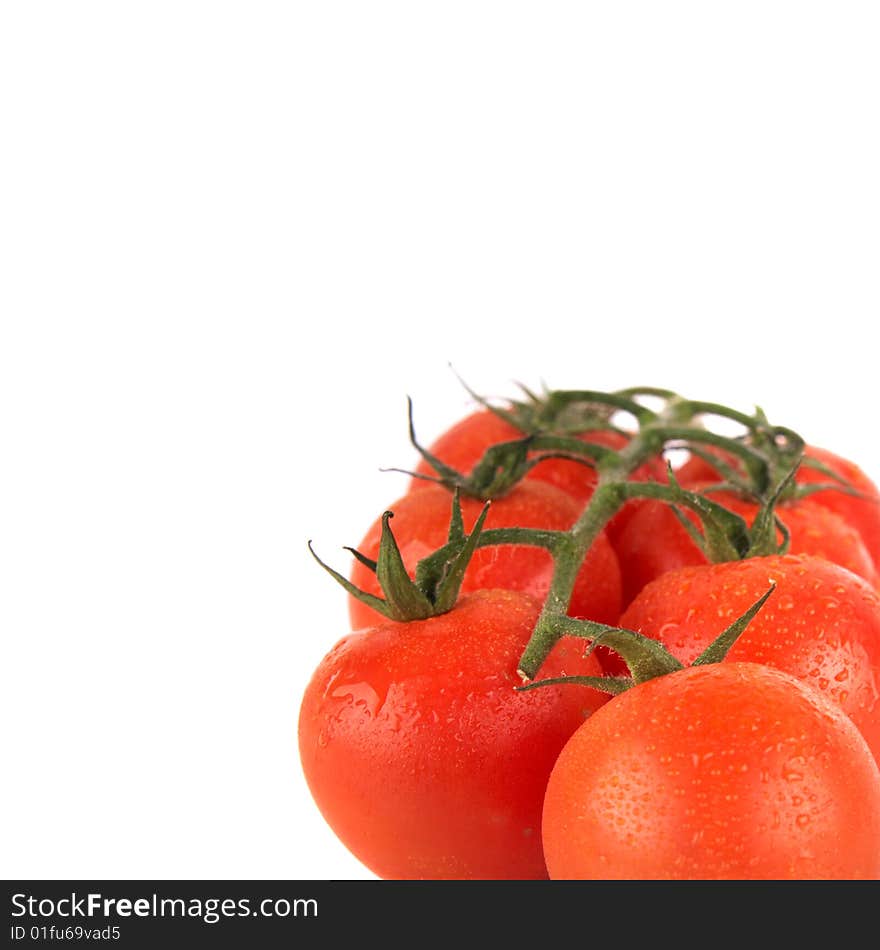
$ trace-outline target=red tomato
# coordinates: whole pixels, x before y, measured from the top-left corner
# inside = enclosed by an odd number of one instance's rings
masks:
[[[523,438],[524,433],[489,410],[481,409],[464,418],[450,428],[430,446],[429,452],[462,474],[469,474],[490,446]],[[524,479],[543,481],[563,490],[583,504],[591,497],[597,480],[595,471],[588,465],[565,459],[548,459],[541,462],[528,472]],[[584,433],[576,437],[614,449],[622,449],[627,443],[627,437],[615,431],[599,430]],[[638,480],[653,478],[665,479],[665,467],[660,460],[655,460],[639,469],[632,477]],[[423,457],[414,470],[418,473],[435,476],[435,471]],[[424,479],[413,478],[408,489],[411,493],[432,484]]]
[[[549,589],[553,568],[551,554],[543,548],[505,544],[483,547],[474,553],[464,577],[462,592],[494,588],[518,590],[543,601]],[[452,494],[446,489],[435,485],[405,496],[390,508],[395,513],[391,525],[405,564],[412,577],[418,561],[445,543],[449,526]],[[504,496],[492,502],[485,525],[485,529],[516,526],[568,531],[580,514],[582,508],[571,496],[549,484],[537,481],[524,481]],[[572,615],[607,623],[615,622],[620,612],[620,574],[616,558],[607,538],[601,533],[588,553],[577,579],[570,607]],[[382,595],[375,574],[358,561],[354,563],[351,582],[369,593]],[[374,624],[381,618],[375,611],[351,597],[349,603],[353,629]],[[381,532],[380,518],[372,526],[358,547],[360,552],[373,559],[377,557]],[[483,507],[483,502],[462,497],[461,506],[465,529],[470,532]]]
[[[843,478],[864,497],[855,496],[839,490],[830,489],[817,492],[810,497],[817,503],[825,506],[837,514],[859,531],[878,571],[880,571],[880,490],[855,464],[824,449],[809,447],[806,454],[823,463]],[[803,465],[796,474],[797,483],[804,484],[830,481],[827,475]]]
[[[707,559],[690,537],[668,505],[655,501],[645,501],[635,510],[623,530],[614,537],[613,544],[620,564],[624,604],[628,604],[646,584],[667,572],[686,566],[707,563]],[[796,554],[811,554],[834,562],[876,584],[876,574],[874,564],[858,531],[827,507],[809,497],[777,505],[777,513],[790,532],[790,552]],[[740,515],[751,525],[759,510],[758,505],[729,492],[711,492],[710,498]],[[707,486],[699,483],[691,483],[686,487],[698,492]],[[697,522],[697,516],[688,514],[692,521]]]
[[[861,495],[852,495],[834,488],[817,492],[808,498],[830,509],[859,532],[872,559],[876,570],[880,572],[880,491],[864,472],[853,463],[825,449],[807,445],[804,457],[816,459],[847,481]],[[715,469],[698,457],[691,457],[678,472],[679,481],[686,487],[696,482],[710,482],[719,480]],[[832,483],[832,478],[817,470],[802,464],[795,476],[796,484]]]
[[[540,838],[541,806],[549,773],[563,744],[588,715],[607,700],[593,689],[559,686],[519,693],[516,666],[541,606],[523,593],[482,591],[463,597],[452,611],[424,621],[391,622],[346,636],[322,661],[306,690],[299,718],[300,753],[307,781],[321,812],[344,844],[381,878],[430,879],[529,879],[546,877]],[[549,675],[599,675],[599,665],[592,656],[584,657],[583,642],[568,638],[557,644],[545,667]]]
[[[563,749],[549,779],[543,814],[543,840],[550,878],[568,879],[873,879],[880,876],[880,773],[862,737],[847,718],[822,695],[784,673],[752,663],[723,663],[693,667],[648,681],[614,698],[578,729]]]
[[[718,634],[719,630],[742,614],[774,581],[778,587],[728,653],[728,660],[760,663],[787,672],[822,692],[854,721],[880,762],[880,597],[866,582],[842,568],[819,558],[787,555],[688,568],[664,575],[646,587],[624,613],[619,624],[659,641],[685,665],[691,663]]]

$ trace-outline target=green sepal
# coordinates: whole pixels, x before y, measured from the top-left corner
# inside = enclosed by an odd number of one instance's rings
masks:
[[[520,439],[496,444],[489,447],[467,476],[459,475],[454,484],[470,496],[485,500],[501,497],[512,489],[537,462],[529,459],[533,441],[532,435]]]
[[[772,496],[761,504],[750,529],[750,545],[745,557],[754,557],[786,553],[790,542],[790,532],[776,512],[776,507],[787,488],[794,478],[796,468],[791,468],[774,489]],[[782,543],[777,542],[776,531],[781,530],[783,537]]]
[[[702,494],[683,488],[677,480],[670,465],[667,469],[668,484],[650,482],[626,482],[618,487],[626,498],[650,498],[664,501],[670,505],[691,537],[711,562],[739,560],[744,557],[751,544],[748,526],[743,518]],[[700,519],[703,530],[701,534],[677,508],[686,508],[695,512]]]
[[[876,498],[867,493],[857,489],[849,483],[835,482],[815,482],[797,484],[790,494],[798,499],[808,497],[814,494],[825,491],[837,491],[847,495],[865,500],[873,500],[876,504]]]
[[[768,590],[750,608],[728,627],[692,662],[691,666],[706,665],[723,661],[726,657],[730,650],[776,588],[776,584],[771,584]]]
[[[690,537],[693,543],[706,555],[707,559],[711,560],[706,550],[705,537],[687,516],[678,508],[674,504],[670,504],[670,508],[682,527]]]
[[[413,414],[413,402],[411,397],[407,396],[409,436],[410,442],[423,458],[437,473],[437,477],[427,476],[421,476],[423,479],[442,483],[458,484],[462,476],[457,470],[447,465],[421,445],[416,437]]]
[[[421,560],[416,567],[414,580],[409,577],[390,524],[393,514],[390,510],[383,513],[381,521],[381,535],[377,560],[373,560],[351,547],[345,548],[362,564],[375,573],[385,598],[379,597],[358,588],[342,575],[325,564],[317,555],[309,541],[309,549],[316,560],[350,595],[391,620],[404,621],[424,619],[450,611],[456,603],[467,567],[474,552],[482,539],[484,525],[490,507],[489,502],[484,506],[471,532],[465,533],[459,495],[457,490],[454,495],[447,543]],[[535,532],[541,536],[530,542],[546,548],[550,542],[545,532]]]
[[[537,461],[529,461],[532,436],[526,435],[522,438],[490,446],[468,475],[464,474],[441,460],[418,442],[415,431],[412,399],[408,397],[408,418],[410,442],[423,459],[434,469],[436,476],[431,476],[420,473],[408,473],[414,476],[443,485],[451,490],[460,490],[467,496],[483,500],[500,497],[518,483]]]
[[[750,546],[749,529],[745,520],[707,498],[708,505],[704,507],[698,505],[695,509],[700,516],[704,527],[704,549],[709,560],[713,563],[744,558]]]
[[[499,407],[472,389],[461,377],[456,374],[462,386],[475,401],[494,414],[525,434],[549,433],[561,436],[599,430],[623,432],[610,421],[617,406],[602,404],[599,400],[555,399],[555,392],[544,386],[542,393],[536,393],[523,383],[516,384],[524,396],[525,400],[506,400],[506,408]],[[596,394],[604,397],[612,394]]]
[[[529,435],[535,428],[533,421],[534,415],[542,404],[540,398],[523,384],[516,384],[526,397],[526,402],[507,400],[509,408],[505,409],[491,402],[484,396],[478,393],[453,369],[455,375],[459,382],[471,398],[481,406],[512,426]]]
[[[460,493],[457,488],[453,494],[452,510],[449,528],[447,535],[447,543],[452,544],[461,543],[466,537],[460,501]]]
[[[385,511],[382,516],[381,538],[377,560],[376,576],[392,613],[393,619],[404,620],[425,619],[433,614],[433,606],[431,601],[410,578],[402,559],[400,552],[389,523],[394,514],[390,511]]]
[[[745,520],[700,493],[690,493],[683,489],[669,465],[668,470],[668,482],[678,495],[680,502],[685,503],[700,516],[703,531],[701,535],[692,522],[674,505],[673,510],[694,541],[704,553],[711,563],[742,558],[749,545],[749,531]]]
[[[739,554],[740,558],[747,558],[787,553],[790,545],[790,532],[782,519],[777,512],[777,505],[784,499],[796,473],[797,468],[792,468],[782,473],[782,479],[775,487],[771,496],[765,500],[756,499],[746,490],[724,483],[714,484],[704,489],[701,494],[705,497],[712,493],[731,490],[758,503],[759,507],[751,526],[747,528],[747,545],[744,551]],[[700,544],[710,561],[716,561],[708,550]],[[782,540],[777,542],[777,530],[782,534]],[[699,544],[699,538],[693,538]]]
[[[356,549],[350,546],[344,546],[343,549],[351,553],[353,557],[370,570],[375,573],[377,569],[377,562],[363,554]]]
[[[351,583],[348,579],[321,560],[314,550],[311,540],[308,540],[308,547],[310,552],[319,565],[351,595],[384,616],[390,619],[397,619],[392,616],[386,601],[379,597],[361,590]]]
[[[795,469],[790,469],[780,484],[776,486],[773,496],[761,504],[751,527],[738,515],[710,498],[709,494],[718,491],[737,490],[732,486],[724,483],[711,485],[701,492],[694,492],[683,488],[677,480],[671,466],[668,466],[668,485],[662,486],[657,483],[627,483],[622,488],[627,497],[645,497],[666,501],[691,539],[711,563],[716,563],[772,554],[786,554],[790,540],[790,532],[776,513],[776,506],[794,476]],[[702,533],[680,509],[695,511],[701,521]],[[782,535],[782,541],[778,543],[776,535],[778,529]]]
[[[810,468],[827,476],[832,481],[798,484],[789,486],[792,495],[799,498],[808,496],[820,491],[836,490],[857,498],[877,501],[873,496],[857,489],[848,479],[836,472],[823,462],[817,459],[804,455],[801,461],[801,467]]]
[[[466,570],[480,538],[491,505],[488,501],[484,506],[470,534],[465,535],[462,527],[460,536],[452,537],[453,532],[450,528],[450,541],[442,548],[420,561],[416,569],[416,585],[427,592],[432,604],[434,614],[440,614],[452,609],[457,600]],[[458,492],[454,496],[451,523],[461,523],[461,512]]]
[[[502,497],[514,487],[539,463],[552,458],[564,458],[594,468],[600,463],[610,464],[619,460],[618,453],[606,446],[550,432],[535,432],[522,437],[489,446],[469,474],[464,474],[441,460],[419,443],[415,432],[412,400],[408,398],[409,435],[411,444],[437,474],[407,473],[421,479],[443,485],[451,490],[459,490],[469,497],[486,500]]]
[[[850,482],[825,463],[818,459],[805,455],[801,464],[804,466],[820,472],[828,477],[839,486],[844,486],[851,487]]]

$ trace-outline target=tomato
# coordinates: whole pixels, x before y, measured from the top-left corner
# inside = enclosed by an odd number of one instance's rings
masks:
[[[812,501],[831,510],[859,532],[876,569],[880,573],[880,491],[862,470],[852,462],[827,450],[813,446],[807,446],[803,455],[822,463],[846,481],[858,494],[854,495],[836,488],[819,491],[809,496]],[[692,457],[681,468],[678,473],[679,480],[686,487],[693,483],[717,481],[719,477],[714,468],[700,458]],[[795,477],[796,484],[833,483],[833,479],[824,473],[807,465],[801,465]]]
[[[646,584],[665,573],[689,565],[705,564],[707,560],[667,504],[656,501],[644,501],[633,513],[624,528],[612,540],[620,564],[624,604],[628,604]],[[859,532],[829,508],[810,497],[777,505],[776,513],[790,531],[790,552],[808,554],[823,557],[856,573],[873,583],[877,580],[874,564]],[[760,506],[731,492],[712,492],[708,497],[740,515],[751,525]],[[700,483],[690,483],[689,490],[700,491],[708,486]],[[689,515],[695,523],[696,515]]]
[[[483,547],[474,553],[464,577],[462,592],[493,588],[518,590],[543,601],[547,595],[553,571],[553,561],[549,551],[538,547],[505,544]],[[405,564],[412,577],[418,561],[445,543],[449,526],[452,495],[446,488],[433,485],[403,497],[390,508],[394,514],[391,526]],[[485,525],[486,529],[516,526],[568,531],[581,513],[581,505],[560,489],[541,481],[524,481],[504,496],[492,502]],[[602,533],[591,548],[578,575],[570,607],[572,615],[608,623],[615,622],[620,612],[620,574],[616,558],[607,538]],[[353,630],[377,622],[380,615],[358,600],[350,597],[349,604]],[[381,595],[375,574],[359,562],[355,562],[351,576],[352,584],[372,594]],[[382,525],[379,518],[369,530],[357,549],[369,558],[377,558]],[[465,530],[470,531],[483,507],[483,502],[462,497],[461,506]]]
[[[541,803],[553,762],[568,738],[607,697],[591,689],[559,686],[519,693],[516,663],[536,620],[541,605],[522,593],[492,590],[465,595],[450,612],[423,621],[390,622],[346,636],[322,661],[305,692],[299,719],[299,745],[304,772],[318,807],[341,840],[362,861],[382,878],[529,879],[546,877],[540,838]],[[557,645],[545,666],[550,675],[599,675],[598,661],[584,654],[584,642],[568,637]]]
[[[570,879],[873,879],[880,876],[880,773],[862,737],[843,713],[818,692],[784,673],[755,663],[725,663],[693,667],[647,681],[619,695],[596,712],[567,742],[550,776],[543,812],[543,841],[550,878]]]
[[[524,438],[524,433],[488,409],[481,409],[469,415],[448,429],[429,448],[430,453],[461,473],[468,475],[490,446]],[[595,470],[587,464],[566,459],[552,458],[540,462],[526,474],[525,479],[543,481],[563,490],[583,504],[591,498],[597,479]],[[628,441],[626,435],[610,430],[599,430],[582,433],[577,438],[618,450],[624,448]],[[634,479],[665,479],[665,467],[660,460],[653,460],[633,474]],[[414,469],[419,474],[436,475],[435,471],[423,457]],[[432,483],[424,479],[412,478],[408,491],[418,491]]]
[[[832,489],[820,491],[810,496],[818,504],[823,505],[840,516],[859,531],[878,571],[880,571],[880,490],[855,464],[824,449],[809,447],[805,454],[823,463],[847,481],[861,496],[852,495],[844,491]],[[802,465],[795,478],[799,484],[806,484],[830,481],[829,477],[818,470]]]
[[[787,555],[689,568],[666,574],[647,586],[622,615],[620,625],[660,641],[683,665],[692,662],[718,634],[720,628],[742,614],[774,581],[777,588],[731,649],[727,660],[756,662],[777,668],[804,681],[826,695],[854,721],[880,762],[880,597],[866,582],[842,568],[817,557]]]

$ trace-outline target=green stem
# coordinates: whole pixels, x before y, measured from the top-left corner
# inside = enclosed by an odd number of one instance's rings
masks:
[[[767,428],[766,424],[759,419],[718,403],[693,400],[683,400],[678,404],[689,419],[701,415],[712,415],[734,421],[751,431]]]
[[[644,424],[623,450],[598,463],[599,482],[587,506],[567,537],[563,536],[558,540],[554,556],[554,571],[549,591],[533,633],[520,659],[517,671],[524,680],[532,679],[561,636],[555,620],[567,612],[579,570],[588,551],[608,522],[627,502],[626,484],[628,476],[662,448],[662,441],[658,441],[651,428],[656,425],[662,425],[666,417],[649,412],[639,420]]]
[[[629,413],[636,419],[641,421],[655,418],[655,413],[635,400],[623,394],[602,392],[587,390],[557,391],[549,393],[545,400],[548,415],[552,418],[564,407],[576,403],[583,403],[600,405],[613,409],[618,409]]]
[[[502,544],[517,544],[542,547],[553,553],[558,549],[560,542],[564,543],[568,532],[511,526],[513,527],[487,529],[482,532],[477,542],[478,548]]]
[[[614,482],[598,485],[585,510],[568,536],[562,535],[557,538],[554,557],[554,571],[549,591],[533,633],[519,662],[518,670],[523,679],[532,679],[562,634],[562,630],[556,621],[566,614],[577,577],[586,554],[607,523],[625,502],[625,495]]]

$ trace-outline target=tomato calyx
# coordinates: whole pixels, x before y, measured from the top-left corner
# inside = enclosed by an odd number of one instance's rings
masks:
[[[696,492],[682,487],[670,465],[667,485],[656,483],[623,483],[619,488],[626,499],[639,498],[663,501],[670,507],[692,539],[711,562],[737,560],[763,553],[781,553],[774,534],[766,524],[774,525],[772,502],[750,528],[743,518],[701,492]],[[683,513],[683,509],[691,511],[699,517],[700,529]]]
[[[782,500],[796,473],[796,468],[792,467],[782,473],[780,479],[768,497],[762,498],[747,494],[743,491],[735,492],[746,497],[759,506],[750,528],[741,516],[735,515],[745,528],[743,534],[733,538],[735,543],[732,557],[724,548],[725,535],[718,539],[715,521],[719,520],[733,530],[732,512],[727,508],[711,500],[710,494],[721,491],[733,491],[730,487],[711,485],[699,491],[686,493],[691,496],[695,495],[708,503],[709,518],[701,515],[703,530],[702,535],[674,503],[670,505],[682,525],[710,563],[787,553],[790,545],[790,531],[776,512],[777,506]],[[675,479],[670,469],[670,482]],[[777,530],[782,539],[777,541]]]
[[[800,460],[799,468],[811,469],[824,475],[829,480],[816,482],[799,482],[792,478],[787,481],[778,500],[782,502],[788,502],[805,498],[817,493],[827,491],[838,491],[857,498],[870,500],[871,496],[858,489],[846,478],[819,459],[804,454]],[[733,465],[729,459],[718,453],[691,449],[691,453],[697,456],[714,470],[719,475],[719,480],[711,485],[711,491],[732,491],[748,498],[755,498],[756,489],[748,474]]]
[[[709,403],[688,402],[688,411],[698,408],[722,416],[743,426],[745,431],[739,436],[705,439],[702,444],[690,442],[685,446],[691,454],[706,463],[719,477],[713,490],[729,490],[761,502],[776,494],[776,501],[786,501],[812,493],[812,488],[802,491],[804,487],[795,481],[794,474],[801,465],[818,469],[828,476],[831,482],[821,484],[816,490],[847,486],[846,480],[822,462],[805,455],[805,443],[802,437],[789,428],[771,425],[762,409],[757,407],[752,417]]]
[[[517,544],[544,548],[554,555],[566,537],[566,532],[514,526],[486,529],[485,524],[490,508],[490,501],[484,505],[470,533],[465,531],[459,490],[453,491],[450,521],[446,543],[419,560],[411,577],[406,567],[390,523],[395,513],[386,510],[381,517],[381,534],[377,556],[374,560],[351,546],[343,547],[357,560],[375,574],[384,597],[377,596],[361,589],[327,564],[317,555],[310,540],[308,546],[311,554],[322,568],[353,597],[389,619],[401,622],[426,619],[448,612],[457,602],[465,572],[476,549],[497,544]]]
[[[413,477],[440,484],[451,490],[459,490],[466,496],[485,501],[501,497],[509,492],[538,464],[549,459],[560,458],[577,462],[594,469],[601,464],[608,465],[619,461],[618,453],[607,446],[536,428],[523,429],[524,437],[491,445],[468,474],[463,473],[434,455],[418,441],[415,431],[412,400],[408,399],[409,436],[411,444],[434,471],[434,476],[416,472],[405,472]],[[498,410],[498,414],[517,428],[528,424],[509,419],[506,413]],[[491,411],[496,412],[496,407],[490,407]]]
[[[819,472],[829,478],[829,482],[799,483],[792,485],[792,497],[807,497],[817,492],[829,490],[841,491],[854,497],[864,499],[874,500],[872,495],[858,489],[845,477],[821,460],[805,454],[801,463],[802,467],[812,469]]]
[[[571,684],[587,686],[613,695],[617,695],[646,681],[685,669],[684,665],[658,641],[632,630],[561,616],[554,625],[558,634],[583,638],[591,641],[588,653],[600,646],[609,647],[621,656],[630,671],[630,676],[564,676],[541,679],[516,687],[519,692],[550,685]],[[772,582],[767,591],[713,641],[689,666],[700,666],[722,662],[752,620],[775,590],[777,585]]]
[[[557,399],[554,391],[545,387],[542,394],[537,394],[522,383],[516,384],[525,398],[521,400],[507,399],[503,408],[476,392],[462,379],[458,377],[464,389],[479,404],[526,435],[542,433],[563,436],[573,436],[592,431],[610,431],[622,435],[629,434],[612,423],[615,407],[594,400]]]
[[[377,558],[372,560],[350,546],[345,548],[359,561],[375,573],[385,598],[363,591],[320,559],[309,542],[309,549],[315,559],[349,594],[389,619],[397,621],[423,620],[446,612],[453,608],[457,599],[467,566],[478,544],[489,509],[489,502],[485,505],[470,533],[465,532],[458,491],[454,493],[447,544],[418,562],[413,579],[409,576],[391,527],[392,511],[385,511],[382,516],[381,538]]]

